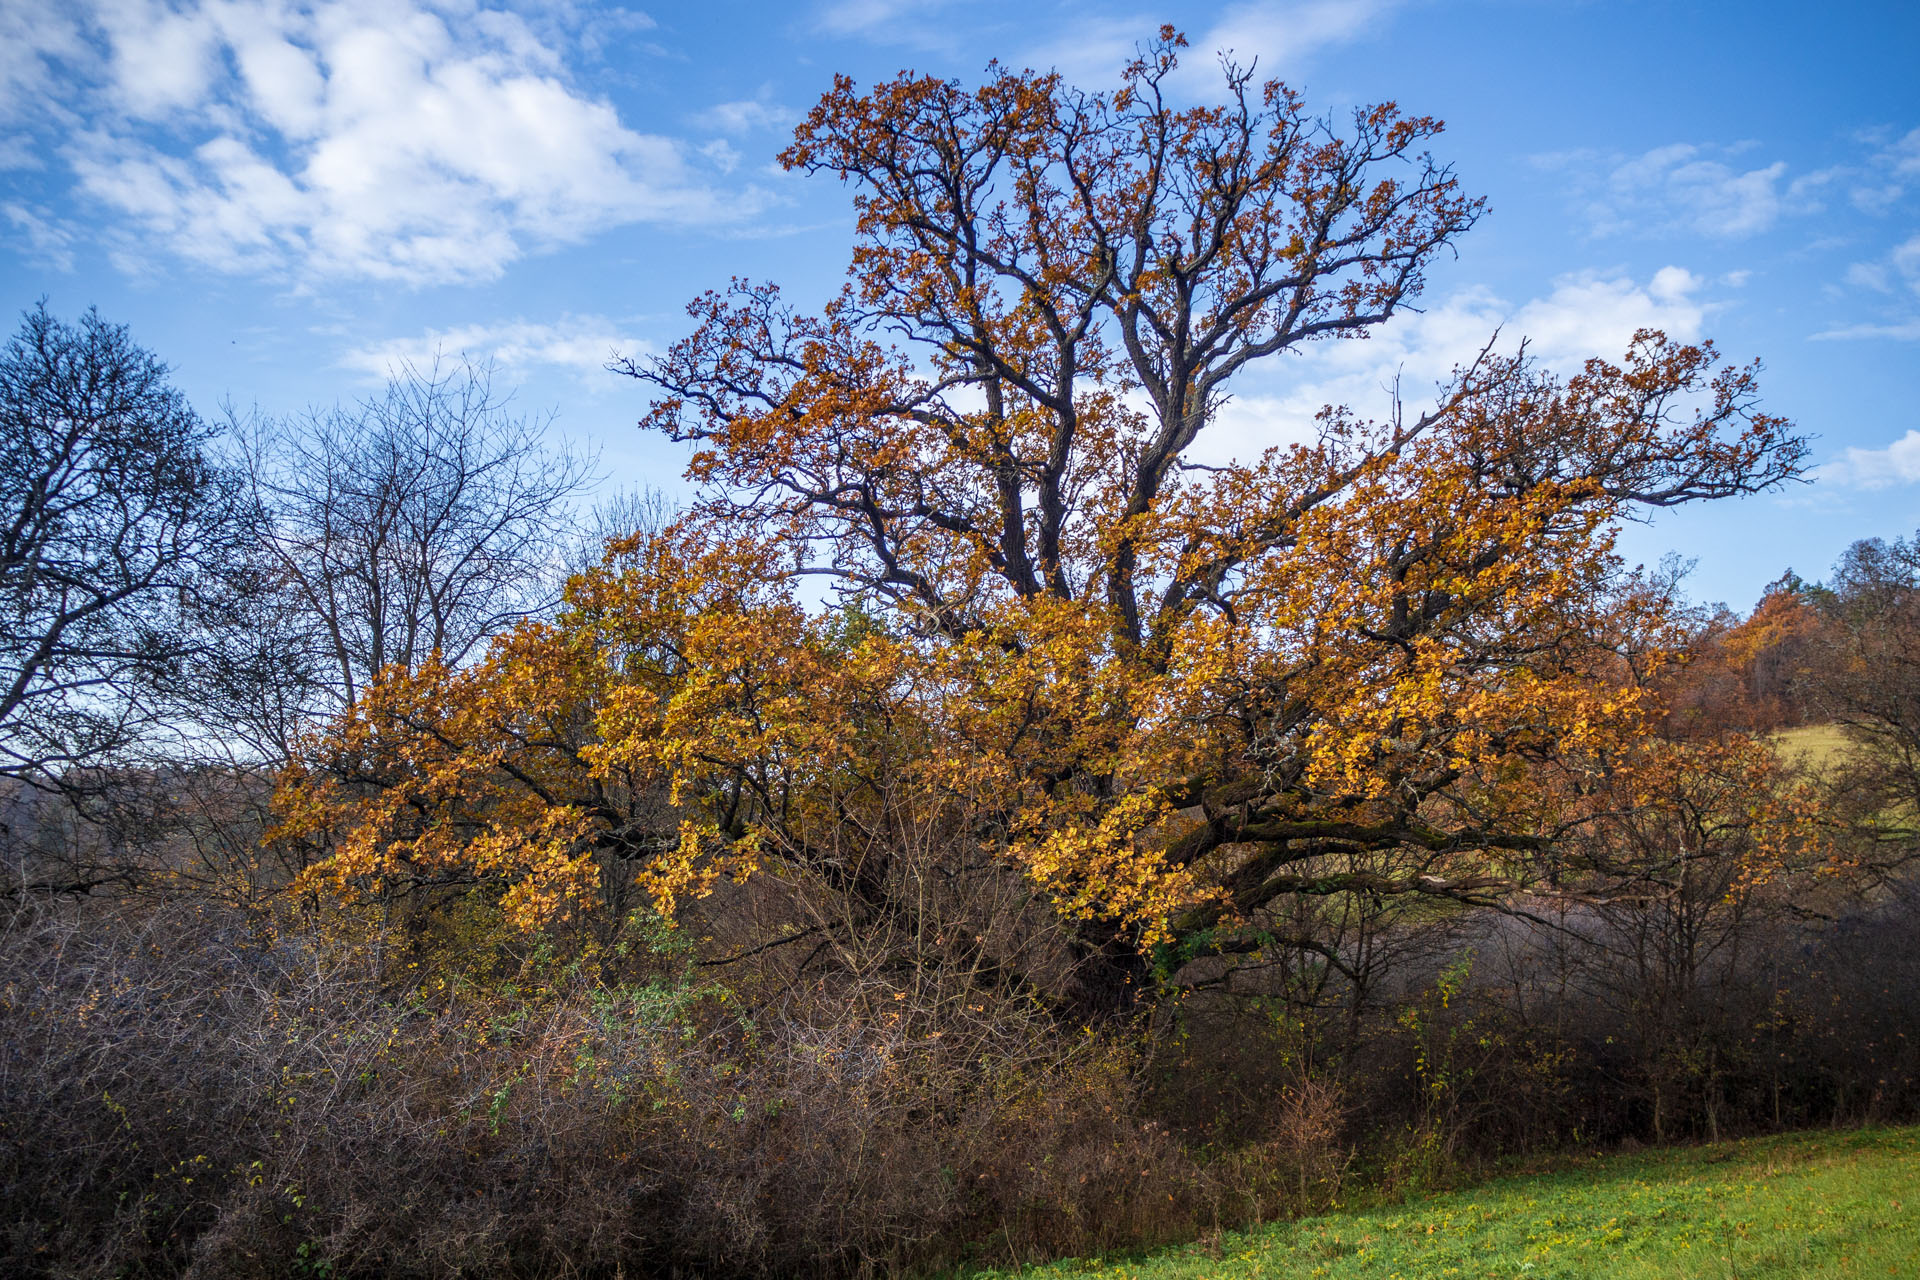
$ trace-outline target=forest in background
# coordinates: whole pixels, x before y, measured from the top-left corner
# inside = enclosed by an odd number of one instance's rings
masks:
[[[1690,604],[1679,565],[1634,569],[1613,548],[1624,521],[1795,483],[1806,442],[1760,406],[1756,369],[1652,332],[1568,372],[1495,340],[1424,401],[1399,397],[1384,420],[1329,406],[1310,441],[1219,464],[1195,448],[1241,371],[1318,341],[1354,341],[1406,308],[1481,207],[1426,150],[1441,126],[1381,105],[1338,125],[1231,66],[1219,106],[1176,109],[1159,94],[1183,43],[1170,30],[1106,93],[998,68],[978,87],[907,74],[864,91],[836,80],[780,162],[844,180],[860,220],[845,291],[813,314],[746,280],[692,302],[687,336],[660,357],[616,365],[651,397],[642,426],[689,445],[693,499],[679,509],[644,491],[589,507],[595,471],[496,395],[484,367],[406,369],[369,401],[292,416],[199,417],[125,329],[30,309],[0,357],[0,920],[0,1258],[25,1275],[884,1275],[1116,1250],[1447,1182],[1503,1155],[1913,1118],[1920,1087],[1920,539],[1859,542],[1817,582],[1786,573],[1745,616]]]

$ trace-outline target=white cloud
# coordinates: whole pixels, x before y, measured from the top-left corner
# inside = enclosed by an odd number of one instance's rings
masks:
[[[71,7],[60,0],[9,0],[0,6],[0,125],[8,124],[26,112],[38,109],[55,94],[62,66],[90,56],[81,26]]]
[[[1743,238],[1769,229],[1787,212],[1811,208],[1814,194],[1832,175],[1818,174],[1787,182],[1788,165],[1781,160],[1753,168],[1728,163],[1736,149],[1706,147],[1683,143],[1656,148],[1635,157],[1599,156],[1589,153],[1545,158],[1550,166],[1570,169],[1595,235],[1684,227],[1717,238]]]
[[[1457,367],[1471,360],[1498,331],[1501,349],[1512,351],[1524,338],[1531,354],[1555,372],[1569,373],[1594,356],[1618,361],[1636,330],[1657,328],[1680,342],[1698,340],[1711,305],[1698,297],[1706,282],[1683,268],[1668,265],[1643,284],[1621,274],[1587,272],[1560,277],[1549,294],[1515,306],[1480,287],[1464,289],[1418,313],[1404,312],[1367,339],[1320,342],[1301,352],[1300,361],[1243,378],[1237,396],[1220,410],[1197,446],[1196,460],[1208,463],[1250,457],[1271,446],[1313,439],[1315,416],[1324,405],[1337,404],[1377,417],[1389,409],[1395,389],[1414,408]]]
[[[99,29],[106,35],[109,48],[109,89],[128,116],[153,122],[198,107],[212,88],[216,47],[223,43],[215,15],[204,11],[174,12],[154,0],[123,0],[100,5],[94,16]]]
[[[939,11],[950,6],[953,0],[834,0],[817,11],[816,26],[825,33],[888,43],[928,46],[947,43],[949,34],[936,19]]]
[[[71,232],[42,211],[38,211],[21,202],[13,201],[0,205],[0,213],[23,241],[31,257],[61,272],[71,271],[74,264],[73,249],[74,237]]]
[[[1878,489],[1900,484],[1920,482],[1920,430],[1910,430],[1883,449],[1848,448],[1835,458],[1817,469],[1814,478],[1819,482],[1865,489]]]
[[[699,127],[724,134],[738,135],[765,130],[779,129],[794,124],[799,115],[790,108],[762,98],[721,103],[697,113],[693,122]]]
[[[659,25],[646,11],[626,8],[609,0],[519,0],[509,21],[522,22],[543,44],[570,48],[597,62],[613,49],[641,52],[655,57],[668,56],[668,50],[650,41],[634,42],[630,39],[639,33],[656,30]],[[493,21],[492,15],[484,12],[476,20],[483,22]]]
[[[1327,48],[1382,34],[1402,0],[1248,0],[1228,6],[1205,30],[1185,29],[1190,42],[1170,83],[1173,92],[1195,100],[1216,100],[1221,90],[1221,61],[1224,56],[1242,67],[1254,65],[1258,80],[1297,78],[1313,55]],[[1070,82],[1089,88],[1104,88],[1116,82],[1119,73],[1154,36],[1162,19],[1140,13],[1131,15],[1076,17],[1070,28],[1033,51],[1024,61],[1061,71]]]
[[[1856,262],[1849,266],[1843,277],[1847,284],[1881,293],[1890,293],[1893,288],[1890,272],[1886,264],[1871,262]]]
[[[544,366],[569,370],[593,381],[605,378],[605,366],[613,356],[646,354],[647,343],[623,333],[615,322],[600,316],[570,316],[549,324],[519,320],[490,325],[471,325],[426,332],[413,338],[397,338],[352,349],[343,355],[338,363],[378,383],[402,367],[428,368],[441,356],[458,356],[491,363],[508,371],[526,371]]]
[[[1890,212],[1906,194],[1911,184],[1920,177],[1920,128],[1916,128],[1899,137],[1889,140],[1886,132],[1872,131],[1863,140],[1877,148],[1861,163],[1836,170],[1837,174],[1849,182],[1849,200],[1858,210],[1871,216],[1882,216]]]
[[[1920,235],[1916,235],[1894,249],[1891,255],[1891,262],[1894,268],[1899,271],[1916,291],[1920,291]]]
[[[1866,183],[1856,184],[1849,192],[1850,202],[1862,212],[1874,216],[1884,215],[1898,202],[1905,192],[1904,186],[1896,182]]]
[[[1784,159],[1756,165],[1742,159],[1755,144],[1718,145],[1675,142],[1634,156],[1588,150],[1535,157],[1538,166],[1563,175],[1593,234],[1668,234],[1683,229],[1722,239],[1740,239],[1766,232],[1788,219],[1827,211],[1830,197],[1843,196],[1857,210],[1872,217],[1885,216],[1901,204],[1920,175],[1920,128],[1891,141],[1884,132],[1854,139],[1855,153],[1841,162],[1795,174]]]
[[[1920,235],[1915,235],[1895,247],[1880,260],[1852,263],[1842,278],[1850,285],[1888,296],[1894,302],[1887,309],[1893,313],[1892,319],[1835,326],[1812,335],[1817,340],[1893,339],[1908,340],[1920,338],[1920,318],[1912,314],[1913,301],[1920,298]]]
[[[1530,341],[1532,351],[1551,366],[1565,369],[1579,364],[1592,355],[1619,359],[1635,331],[1642,328],[1660,329],[1681,342],[1699,338],[1708,307],[1695,297],[1705,282],[1683,268],[1669,265],[1658,270],[1644,287],[1623,276],[1584,273],[1561,278],[1548,298],[1532,300],[1515,312],[1507,328]]]
[[[1399,0],[1257,0],[1230,6],[1204,35],[1190,41],[1195,55],[1184,70],[1202,68],[1211,73],[1217,54],[1231,54],[1233,61],[1243,66],[1257,61],[1261,78],[1274,78],[1297,74],[1303,61],[1319,50],[1381,33]]]
[[[1818,332],[1810,336],[1814,341],[1887,339],[1911,341],[1920,340],[1920,319],[1882,323],[1863,323],[1839,326]]]
[[[715,139],[699,147],[699,153],[723,174],[730,174],[737,168],[740,161],[740,153],[727,139]]]
[[[70,95],[89,120],[59,147],[82,192],[188,259],[227,271],[284,270],[302,279],[346,275],[415,284],[491,278],[525,254],[635,221],[720,224],[748,215],[763,198],[753,189],[727,197],[714,188],[712,166],[676,140],[631,129],[609,102],[586,94],[569,80],[561,50],[517,14],[450,0],[336,0],[308,7],[267,0],[94,0],[84,19],[103,34],[89,61],[65,43],[39,43],[35,65],[77,62]],[[31,82],[16,51],[0,62],[8,84]],[[13,121],[34,108],[14,94]],[[534,15],[549,26],[566,16],[556,9]]]
[[[1916,127],[1893,142],[1877,155],[1878,162],[1895,174],[1902,177],[1920,178],[1920,127]]]
[[[1033,48],[1018,61],[1037,69],[1059,71],[1068,83],[1089,90],[1105,88],[1117,83],[1120,72],[1133,60],[1158,28],[1150,18],[1129,16],[1101,17],[1086,14],[1067,33]],[[1194,49],[1187,50],[1188,61],[1201,61],[1213,66],[1210,55],[1201,59]]]

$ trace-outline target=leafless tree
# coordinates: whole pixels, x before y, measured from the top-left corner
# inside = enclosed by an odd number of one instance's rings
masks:
[[[1859,855],[1888,870],[1906,867],[1920,856],[1920,835],[1914,815],[1920,812],[1920,533],[1908,540],[1869,539],[1854,543],[1836,565],[1832,586],[1817,597],[1825,616],[1824,651],[1815,669],[1814,692],[1822,712],[1844,728],[1856,747],[1836,763],[1833,779],[1836,812],[1850,821],[1862,845]]]
[[[300,660],[306,695],[300,708],[260,705],[255,712],[276,723],[349,706],[383,667],[414,667],[435,653],[453,665],[471,658],[488,638],[554,603],[567,556],[569,505],[592,481],[593,459],[549,444],[546,418],[519,416],[493,388],[490,367],[464,362],[446,368],[437,362],[424,370],[406,366],[393,376],[382,396],[296,418],[235,423],[259,520],[256,533],[280,582],[286,612],[272,623],[285,630],[274,646],[282,661]]]
[[[165,365],[91,310],[72,327],[50,315],[43,303],[30,311],[0,355],[0,779],[58,792],[83,786],[166,726],[168,705],[243,583],[245,489],[206,451],[213,433],[169,383]]]
[[[601,563],[609,540],[635,535],[650,536],[662,533],[675,518],[676,510],[670,499],[658,488],[644,487],[618,491],[595,503],[580,522],[567,561],[568,571],[577,573]]]

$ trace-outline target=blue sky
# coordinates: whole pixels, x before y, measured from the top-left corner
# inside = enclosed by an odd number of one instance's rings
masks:
[[[677,450],[636,430],[645,388],[602,370],[609,353],[660,349],[684,332],[683,303],[735,275],[779,280],[798,299],[822,299],[836,288],[852,230],[847,194],[831,181],[780,173],[771,158],[837,71],[867,83],[903,68],[974,79],[988,60],[1059,69],[1086,88],[1108,86],[1136,43],[1170,20],[1193,41],[1181,92],[1206,97],[1223,47],[1290,82],[1323,112],[1388,98],[1450,124],[1436,148],[1492,211],[1432,273],[1422,308],[1368,342],[1324,347],[1246,380],[1205,445],[1227,456],[1287,438],[1324,401],[1380,411],[1394,370],[1419,389],[1499,326],[1557,364],[1619,351],[1642,323],[1764,361],[1767,405],[1816,435],[1814,481],[1788,493],[1676,512],[1628,535],[1630,555],[1695,558],[1694,595],[1745,607],[1788,564],[1814,577],[1855,537],[1912,534],[1920,520],[1920,201],[1920,5],[1469,0],[1245,0],[1227,5],[879,0],[623,7],[580,0],[278,3],[272,0],[3,0],[0,9],[0,298],[17,312],[42,296],[68,317],[91,303],[162,355],[203,413],[225,402],[280,413],[367,393],[393,362],[443,352],[492,359],[524,410],[557,413],[557,430],[598,447],[612,486],[678,485]]]

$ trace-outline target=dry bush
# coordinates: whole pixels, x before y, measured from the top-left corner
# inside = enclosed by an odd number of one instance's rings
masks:
[[[390,1276],[609,1275],[679,1269],[710,1275],[888,1275],[963,1259],[1012,1260],[1160,1243],[1245,1216],[1253,1176],[1245,1163],[1202,1164],[1162,1126],[1139,1118],[1129,1054],[1122,1042],[1060,1028],[1039,1006],[982,993],[954,1010],[868,976],[794,986],[783,1003],[741,1014],[734,997],[675,956],[652,956],[617,981],[606,968],[537,958],[505,978],[412,981],[408,949],[227,911],[171,905],[137,911],[18,911],[0,942],[0,1202],[0,1268],[23,1275]]]
[[[1090,1034],[994,964],[948,965],[899,919],[877,916],[821,953],[816,940],[720,965],[699,937],[644,928],[605,950],[591,937],[508,944],[483,906],[440,904],[432,921],[354,928],[172,898],[18,907],[0,931],[0,1273],[57,1276],[818,1276],[889,1275],[1139,1248],[1321,1206],[1353,1190],[1430,1186],[1491,1155],[1646,1134],[1645,1104],[1631,1085],[1653,1060],[1600,1003],[1574,1000],[1595,960],[1574,938],[1510,928],[1480,936],[1474,966],[1406,974],[1355,1022],[1341,1003],[1317,1010],[1207,997],[1148,1032],[1130,1023]],[[1709,1096],[1724,1129],[1911,1115],[1920,1099],[1912,976],[1913,903],[1896,895],[1861,917],[1780,937],[1763,950],[1776,969],[1727,978],[1754,997],[1711,1006],[1719,1073],[1675,1097],[1674,1125],[1703,1134]]]

